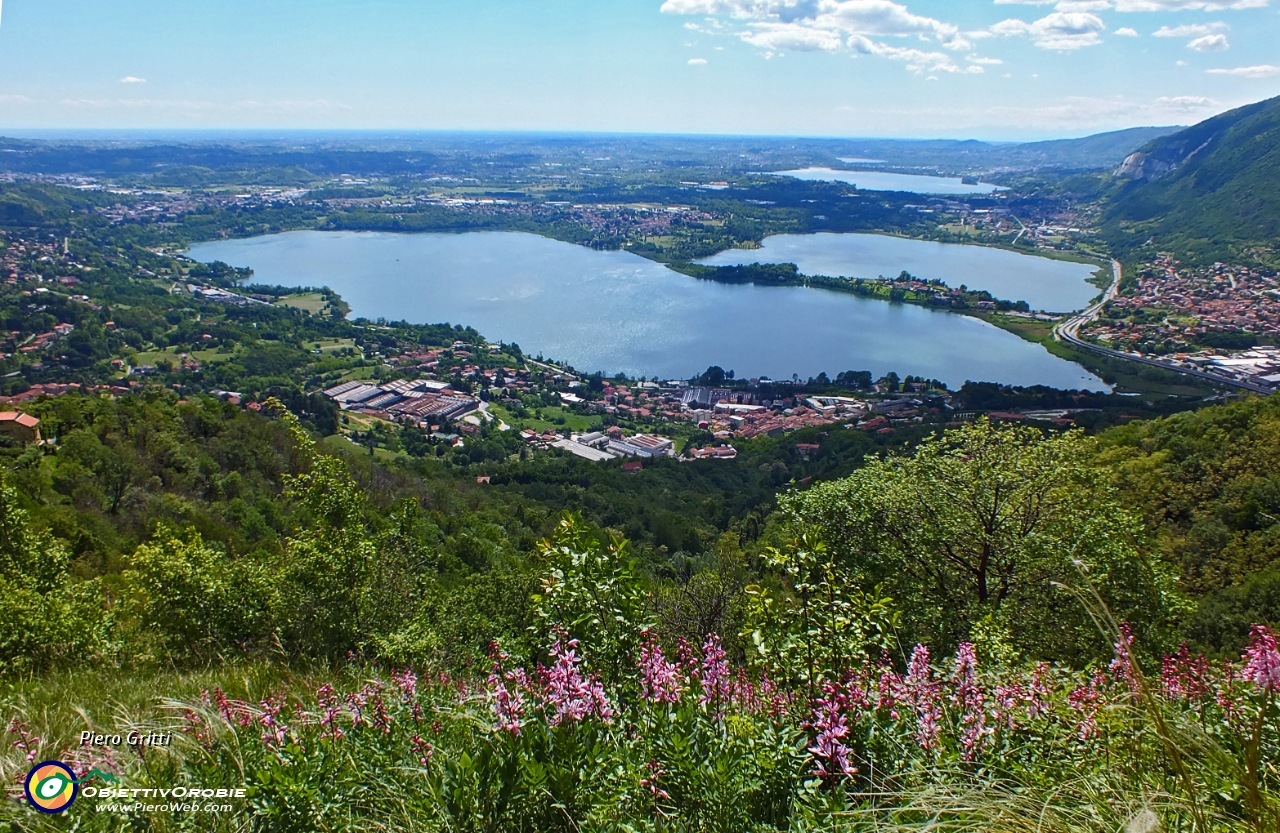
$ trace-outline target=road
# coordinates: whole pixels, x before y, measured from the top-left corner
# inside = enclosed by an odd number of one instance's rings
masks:
[[[1119,261],[1112,259],[1113,282],[1104,293],[1102,300],[1056,326],[1053,332],[1055,339],[1079,348],[1104,355],[1156,367],[1218,384],[1263,394],[1270,394],[1274,392],[1271,388],[1237,380],[1217,374],[1185,367],[1161,360],[1103,347],[1080,339],[1078,334],[1082,326],[1097,319],[1103,307],[1118,295],[1122,277],[1122,267]]]

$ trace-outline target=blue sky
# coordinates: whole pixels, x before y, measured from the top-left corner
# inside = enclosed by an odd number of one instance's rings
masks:
[[[1016,139],[1076,135],[1136,125],[1189,123],[1241,104],[1280,94],[1280,0],[692,0],[6,0],[0,22],[0,128],[360,128],[728,133]]]

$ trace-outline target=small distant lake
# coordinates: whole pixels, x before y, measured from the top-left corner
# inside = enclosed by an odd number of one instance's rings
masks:
[[[887,160],[855,157],[838,157],[840,161],[849,164],[883,164]]]
[[[693,279],[627,252],[603,252],[526,233],[407,234],[306,231],[193,245],[188,256],[207,262],[217,260],[254,269],[256,282],[289,286],[328,286],[342,295],[357,317],[470,325],[491,339],[518,343],[526,353],[567,361],[579,370],[665,378],[687,378],[716,364],[741,376],[804,377],[853,369],[941,379],[955,388],[970,380],[1102,390],[1106,385],[1080,367],[980,320],[950,313],[810,288],[730,285]]]
[[[959,178],[895,173],[883,171],[858,171],[840,170],[823,167],[813,167],[772,173],[778,176],[789,176],[801,180],[839,182],[851,184],[861,190],[906,192],[924,195],[945,196],[970,195],[988,195],[1005,188],[989,184],[966,184]],[[865,160],[862,164],[871,164],[871,160]]]
[[[1062,313],[1085,308],[1100,290],[1087,282],[1097,267],[982,246],[941,243],[865,233],[818,233],[798,235],[777,235],[766,238],[759,249],[730,249],[698,262],[718,266],[758,263],[795,263],[802,274],[852,278],[895,277],[904,270],[921,279],[941,279],[951,286],[990,291],[997,298],[1013,301],[1025,300],[1033,309]]]

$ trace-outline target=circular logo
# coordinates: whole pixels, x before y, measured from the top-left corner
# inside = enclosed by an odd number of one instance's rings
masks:
[[[75,775],[69,767],[60,761],[47,761],[36,765],[31,769],[24,783],[25,795],[32,806],[40,812],[52,814],[64,811],[73,803],[78,793]]]

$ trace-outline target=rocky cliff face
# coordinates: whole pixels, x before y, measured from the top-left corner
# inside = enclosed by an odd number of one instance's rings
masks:
[[[1142,151],[1136,151],[1128,156],[1114,172],[1115,177],[1141,181],[1150,181],[1172,170],[1173,166]]]

